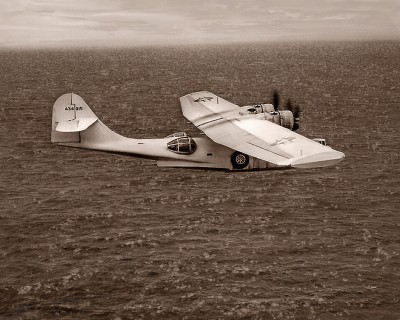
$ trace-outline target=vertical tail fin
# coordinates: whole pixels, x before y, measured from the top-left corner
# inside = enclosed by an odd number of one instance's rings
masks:
[[[52,116],[52,125],[51,142],[80,142],[80,132],[86,129],[97,121],[97,117],[90,108],[80,96],[72,93],[68,93],[59,97],[54,104]]]

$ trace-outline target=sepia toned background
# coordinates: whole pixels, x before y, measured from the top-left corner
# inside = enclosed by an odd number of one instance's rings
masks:
[[[400,3],[396,0],[309,0],[304,1],[282,0],[225,0],[216,2],[209,0],[198,1],[190,0],[153,0],[149,1],[137,0],[83,0],[2,0],[0,12],[0,46],[33,47],[98,46],[102,47],[156,45],[197,44],[216,44],[238,42],[242,43],[257,42],[335,40],[398,40],[400,36]]]
[[[301,6],[292,2],[268,2],[268,6],[256,2],[221,2],[217,11],[225,10],[220,18],[214,5],[205,2],[203,7],[190,2],[147,3],[127,1],[90,3],[33,1],[2,2],[0,68],[0,319],[347,319],[397,319],[400,312],[398,297],[399,279],[400,174],[399,153],[400,48],[396,2],[365,1],[306,2]],[[178,97],[194,91],[208,90],[238,105],[270,102],[273,89],[279,90],[283,100],[290,98],[302,106],[300,134],[313,138],[322,137],[336,149],[345,152],[346,158],[336,166],[321,169],[243,172],[158,168],[153,161],[55,146],[50,143],[52,105],[59,96],[70,91],[79,94],[106,125],[122,135],[144,138],[164,137],[175,131],[185,131],[192,135],[200,133],[182,117]],[[321,34],[315,39],[310,31]]]

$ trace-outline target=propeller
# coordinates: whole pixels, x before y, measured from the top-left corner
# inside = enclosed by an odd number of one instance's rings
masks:
[[[285,108],[293,113],[294,123],[292,130],[295,131],[299,129],[300,113],[301,112],[300,107],[299,105],[293,105],[290,98],[289,98],[286,103]]]
[[[300,117],[301,110],[299,105],[293,105],[291,99],[289,98],[286,102],[285,106],[284,108],[292,112],[294,120],[294,124],[292,130],[295,131],[299,129],[299,125]],[[273,105],[275,113],[277,112],[279,108],[280,98],[279,94],[277,90],[274,90],[273,95]]]
[[[285,108],[286,109],[292,112],[295,119],[299,120],[301,110],[299,105],[293,105],[290,98],[289,98],[286,103]]]

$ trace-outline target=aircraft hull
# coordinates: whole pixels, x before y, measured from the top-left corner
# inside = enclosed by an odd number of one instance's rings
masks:
[[[231,157],[235,150],[216,143],[206,136],[193,137],[197,147],[194,153],[187,155],[175,153],[167,148],[167,144],[175,137],[171,137],[160,139],[136,139],[124,137],[115,133],[98,120],[98,121],[82,132],[67,133],[57,138],[62,142],[57,142],[58,145],[86,149],[94,150],[140,157],[156,160],[159,167],[211,168],[215,169],[238,170],[234,168]],[[241,170],[264,169],[276,168],[277,167],[267,162],[253,157],[249,157],[249,161],[247,166]],[[69,142],[72,138],[68,138],[68,134],[72,136],[74,142]]]

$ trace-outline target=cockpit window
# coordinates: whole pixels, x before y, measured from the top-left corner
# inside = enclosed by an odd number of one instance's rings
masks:
[[[194,153],[196,150],[197,146],[194,140],[187,136],[183,136],[185,137],[179,137],[167,143],[167,148],[171,151],[176,152],[174,153],[184,154],[188,155]]]
[[[314,138],[313,140],[325,146],[327,145],[326,142],[326,140],[322,138]]]

